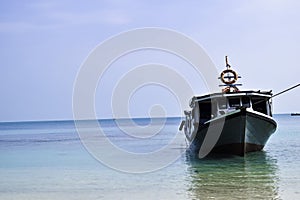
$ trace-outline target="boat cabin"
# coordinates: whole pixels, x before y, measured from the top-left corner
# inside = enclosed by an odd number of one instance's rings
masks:
[[[271,91],[241,91],[236,87],[243,85],[236,83],[239,78],[241,78],[231,67],[228,63],[227,56],[225,57],[226,65],[226,69],[222,71],[219,78],[222,82],[221,88],[223,85],[224,87],[220,93],[213,93],[208,95],[200,96],[194,96],[189,104],[193,111],[186,111],[185,114],[187,117],[187,121],[192,118],[196,124],[202,124],[212,119],[226,116],[226,115],[242,108],[245,108],[252,111],[255,111],[257,114],[265,116],[272,116],[272,95]]]
[[[248,108],[258,112],[264,115],[272,116],[272,104],[271,100],[272,94],[270,92],[239,91],[241,92],[227,93],[216,93],[209,95],[194,97],[189,105],[193,108],[192,112],[194,119],[199,119],[199,123],[202,124],[211,119],[221,116],[225,114],[241,108]]]

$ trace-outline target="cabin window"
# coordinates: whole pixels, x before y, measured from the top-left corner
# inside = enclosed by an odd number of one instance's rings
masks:
[[[249,108],[250,106],[250,98],[246,96],[243,96],[242,99],[242,103],[243,107]]]
[[[267,114],[267,107],[266,100],[261,98],[253,98],[252,101],[252,106],[253,110],[266,114]]]
[[[227,102],[225,97],[223,98],[219,98],[218,101],[218,105],[219,109],[227,109]]]
[[[229,106],[232,107],[239,107],[240,105],[240,99],[238,98],[230,98],[229,101]]]
[[[203,123],[211,119],[211,102],[201,102],[199,103],[200,115],[200,123]]]

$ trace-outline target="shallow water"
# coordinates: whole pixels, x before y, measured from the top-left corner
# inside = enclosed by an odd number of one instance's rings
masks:
[[[271,138],[262,152],[249,153],[245,157],[231,156],[215,156],[199,160],[185,152],[185,142],[183,136],[181,141],[172,145],[173,151],[179,151],[183,154],[176,161],[161,169],[153,172],[133,174],[121,172],[110,168],[93,158],[82,145],[72,121],[0,123],[0,199],[128,199],[299,199],[300,177],[300,117],[292,117],[288,115],[276,115],[275,118],[278,123],[278,129]],[[137,153],[151,152],[169,143],[172,138],[177,131],[180,122],[180,118],[171,118],[166,121],[165,127],[155,136],[142,142],[122,133],[117,127],[114,120],[106,120],[100,122],[106,135],[114,144],[120,148]],[[135,122],[140,125],[148,125],[150,119],[140,119]],[[87,120],[86,125],[86,130],[93,131]],[[104,153],[113,157],[113,153],[103,149]],[[165,159],[167,155],[161,155],[161,159]],[[127,120],[120,122],[126,125]],[[159,119],[153,122],[159,124]]]

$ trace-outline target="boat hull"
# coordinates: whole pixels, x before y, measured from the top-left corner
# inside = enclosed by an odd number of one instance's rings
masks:
[[[194,138],[190,142],[190,150],[195,153],[199,153],[199,151],[203,143],[208,131],[208,128],[212,129],[219,126],[223,123],[223,128],[221,129],[221,133],[216,143],[212,148],[211,153],[218,153],[231,154],[243,156],[246,152],[259,151],[263,149],[270,136],[275,132],[277,125],[275,121],[270,117],[269,117],[257,112],[245,109],[241,109],[237,112],[234,112],[231,114],[224,116],[224,118],[212,120],[205,124],[198,127],[197,133]]]

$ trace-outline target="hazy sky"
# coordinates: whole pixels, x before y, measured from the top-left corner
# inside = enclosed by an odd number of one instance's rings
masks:
[[[299,83],[300,63],[300,2],[296,0],[258,0],[244,1],[240,0],[184,1],[152,1],[130,0],[70,1],[53,0],[49,1],[34,0],[22,1],[10,0],[12,1],[0,1],[0,57],[1,63],[0,72],[1,76],[0,83],[0,121],[38,120],[55,119],[72,119],[72,95],[74,81],[81,65],[90,52],[101,42],[114,35],[133,28],[152,27],[158,27],[176,30],[192,38],[202,46],[220,71],[224,68],[224,56],[228,55],[232,66],[242,75],[243,89],[253,89],[272,90],[276,93],[288,87]],[[300,87],[274,99],[274,113],[300,112]],[[141,116],[147,111],[151,101],[141,104],[136,104],[142,101],[146,94],[144,90],[145,95],[136,94],[136,102],[131,104],[138,109],[135,114]],[[161,92],[159,96],[164,103],[168,103],[168,94],[163,94],[162,88],[148,87],[148,94],[150,90],[152,95]],[[110,117],[109,108],[99,113],[99,117]],[[169,115],[176,115],[178,110],[172,112],[172,107]],[[203,91],[194,86],[199,93]],[[155,53],[149,53],[155,57]]]

